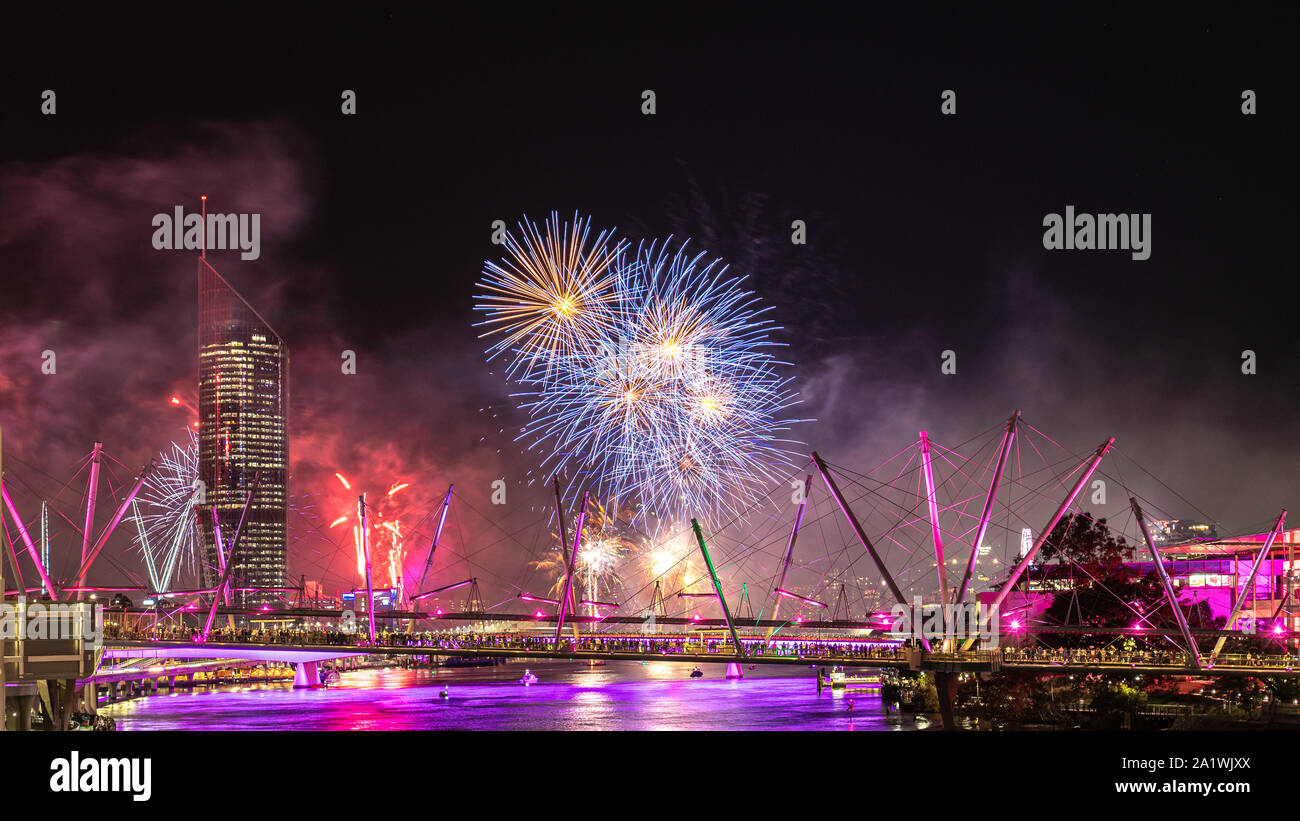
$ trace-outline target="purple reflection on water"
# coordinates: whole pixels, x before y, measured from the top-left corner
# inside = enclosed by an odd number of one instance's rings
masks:
[[[491,668],[421,670],[375,669],[344,672],[341,682],[323,690],[294,690],[287,684],[207,688],[153,696],[103,707],[100,711],[115,717],[121,730],[426,730],[916,730],[911,715],[884,711],[878,692],[834,693],[829,687],[818,693],[813,670],[806,668],[762,667],[746,671],[744,680],[725,680],[726,664],[704,664],[705,678],[689,679],[690,666],[668,662],[613,662],[593,667],[581,662],[528,662],[541,683],[527,686],[517,683],[525,665],[520,663]],[[450,699],[438,698],[443,686],[449,687]],[[855,701],[853,713],[846,712],[848,699]]]

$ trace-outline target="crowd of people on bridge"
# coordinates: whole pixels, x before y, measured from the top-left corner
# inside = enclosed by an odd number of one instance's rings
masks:
[[[703,638],[696,634],[655,635],[595,634],[562,637],[557,648],[553,635],[510,632],[404,632],[385,629],[377,633],[372,646],[364,629],[349,631],[336,628],[252,628],[223,626],[211,630],[206,642],[308,646],[368,646],[449,651],[471,651],[482,655],[497,650],[519,653],[558,655],[584,653],[637,656],[678,654],[736,656],[733,642],[727,638]],[[742,637],[746,657],[808,659],[838,663],[868,661],[907,661],[914,650],[906,643],[853,639]],[[1117,646],[1085,648],[1029,647],[1004,647],[1000,650],[1002,663],[1195,668],[1195,661],[1178,649],[1128,649]],[[173,624],[126,626],[115,624],[104,625],[106,638],[163,641],[200,641],[201,629]],[[1218,667],[1256,667],[1291,670],[1300,664],[1300,657],[1289,653],[1268,654],[1250,653],[1219,655]],[[987,658],[988,654],[969,653],[971,659]]]
[[[1002,655],[1004,663],[1115,666],[1138,666],[1196,668],[1196,663],[1189,653],[1176,649],[1127,649],[1115,646],[1095,648],[1057,648],[1036,646],[1003,648]],[[1221,667],[1258,667],[1292,671],[1300,661],[1300,657],[1291,653],[1267,654],[1251,652],[1243,654],[1220,654],[1214,666]]]
[[[672,635],[584,635],[576,639],[571,635],[564,636],[558,649],[553,635],[498,632],[440,633],[384,630],[376,633],[374,646],[391,648],[484,651],[498,650],[534,653],[557,653],[589,652],[605,654],[702,654],[735,655],[734,644],[728,639],[701,639],[690,634]],[[898,642],[809,640],[767,640],[756,638],[743,640],[746,656],[767,657],[879,660],[900,658]],[[211,629],[206,642],[311,646],[371,646],[365,632],[315,628],[259,629],[223,626]],[[195,627],[172,625],[127,627],[106,624],[106,637],[125,640],[199,641],[203,632]]]

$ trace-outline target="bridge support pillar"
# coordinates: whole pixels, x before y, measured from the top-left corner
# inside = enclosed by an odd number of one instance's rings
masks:
[[[739,679],[743,678],[743,673],[740,664],[733,662],[728,664],[726,675],[726,679]]]
[[[949,672],[936,672],[934,673],[943,730],[953,730],[957,729],[955,718],[955,708],[957,689],[957,673]]]
[[[295,671],[294,688],[308,688],[316,686],[319,684],[318,662],[312,661],[298,663]]]
[[[15,698],[17,709],[17,721],[15,729],[21,731],[31,731],[32,727],[32,715],[36,705],[37,697],[35,694],[19,695]]]
[[[97,686],[93,680],[85,682],[80,695],[82,705],[82,709],[87,713],[93,716],[98,715],[97,692]]]
[[[77,704],[76,679],[50,679],[43,682],[43,705],[46,709],[49,720],[48,728],[57,731],[65,731],[69,729],[69,719]]]
[[[78,699],[77,683],[75,679],[67,679],[62,681],[59,689],[61,698],[59,730],[70,730],[72,713],[76,710]]]

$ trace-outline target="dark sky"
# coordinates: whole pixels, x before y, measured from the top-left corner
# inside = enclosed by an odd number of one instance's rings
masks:
[[[581,212],[632,237],[685,235],[729,262],[771,304],[809,412],[799,438],[845,465],[874,465],[926,429],[955,443],[993,426],[1016,408],[1072,451],[1083,454],[1107,437],[1231,532],[1259,529],[1295,498],[1297,349],[1294,331],[1297,97],[1293,57],[1300,14],[1281,4],[1138,13],[1126,5],[883,12],[862,4],[731,5],[388,6],[332,13],[317,5],[267,7],[88,11],[7,25],[0,41],[0,407],[7,452],[60,478],[97,435],[133,467],[175,438],[177,422],[154,398],[193,389],[193,260],[149,247],[150,216],[208,195],[215,209],[263,214],[261,260],[216,255],[216,265],[268,318],[294,350],[294,494],[315,492],[328,519],[333,470],[384,477],[419,474],[423,510],[454,480],[486,498],[490,476],[526,476],[505,435],[504,386],[481,357],[470,307],[493,221]],[[1151,259],[1137,262],[1121,251],[1044,251],[1042,218],[1069,205],[1081,211],[1152,214]],[[57,349],[68,377],[40,383],[38,353]],[[360,373],[346,382],[336,374],[340,350],[358,351]],[[314,574],[344,573],[327,551],[306,562]],[[497,524],[466,525],[467,538],[503,539]],[[808,222],[808,246],[789,245],[791,220]],[[358,92],[358,115],[340,115],[341,90]],[[940,116],[940,92],[957,91],[957,116]],[[939,374],[942,350],[957,351],[958,374]],[[40,92],[57,91],[57,115],[40,115]],[[1242,89],[1258,94],[1258,115],[1241,115]],[[640,114],[642,89],[657,92],[657,114]],[[1258,374],[1241,374],[1242,350],[1257,352]],[[1196,511],[1166,495],[1168,514],[1197,517]],[[481,562],[516,562],[518,553],[487,553]]]

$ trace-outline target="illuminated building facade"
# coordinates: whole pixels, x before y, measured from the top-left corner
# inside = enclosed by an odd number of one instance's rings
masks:
[[[207,504],[201,513],[204,587],[216,586],[224,563],[214,531],[213,510],[220,525],[220,542],[229,554],[248,494],[259,477],[232,565],[229,585],[231,606],[253,608],[279,600],[273,589],[286,587],[288,442],[288,347],[269,325],[203,258],[198,263],[199,307],[199,475],[205,486]]]
[[[1179,603],[1187,609],[1192,628],[1214,628],[1213,619],[1226,619],[1239,598],[1243,603],[1242,611],[1260,631],[1280,630],[1281,640],[1294,644],[1300,636],[1300,567],[1295,556],[1300,545],[1300,529],[1282,530],[1267,555],[1262,557],[1254,582],[1250,584],[1250,572],[1268,536],[1267,532],[1223,539],[1194,536],[1192,541],[1158,547]],[[1037,620],[1052,603],[1053,597],[1088,577],[1073,572],[1067,562],[1036,565],[1022,590],[1013,591],[1002,606],[1003,621],[1015,618],[1027,623]],[[1149,577],[1156,572],[1153,560],[1141,560],[1147,553],[1144,547],[1136,547],[1134,560],[1125,563],[1135,577]],[[991,604],[993,591],[979,593],[981,603]],[[1196,525],[1193,534],[1205,533],[1206,529]]]

